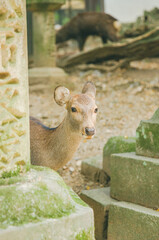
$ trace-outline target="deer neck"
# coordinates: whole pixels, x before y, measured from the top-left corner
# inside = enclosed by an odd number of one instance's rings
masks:
[[[54,155],[50,158],[55,159],[56,165],[57,166],[52,168],[56,169],[54,168],[58,168],[64,165],[72,158],[78,147],[82,138],[80,131],[75,129],[71,126],[70,121],[68,115],[67,115],[60,125],[57,127],[55,131],[53,131],[51,135],[52,135],[49,142],[52,147],[50,148],[49,146],[49,149],[53,149],[52,155]]]

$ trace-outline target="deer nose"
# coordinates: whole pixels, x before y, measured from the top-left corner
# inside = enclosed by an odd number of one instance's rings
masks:
[[[90,128],[86,127],[85,130],[86,135],[89,136],[93,136],[95,133],[95,128]]]

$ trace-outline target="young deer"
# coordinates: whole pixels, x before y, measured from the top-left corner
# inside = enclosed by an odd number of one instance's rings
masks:
[[[58,127],[54,128],[49,128],[43,125],[41,122],[34,118],[30,118],[30,127],[31,149],[31,163],[35,165],[47,166],[55,170],[57,170],[66,164],[73,156],[79,145],[82,138],[84,137],[90,139],[94,136],[95,132],[96,112],[97,114],[98,109],[95,103],[95,99],[96,89],[93,83],[87,81],[83,88],[82,93],[72,96],[67,88],[60,86],[56,88],[54,94],[54,98],[57,104],[62,106],[66,103],[67,114],[62,122]]]

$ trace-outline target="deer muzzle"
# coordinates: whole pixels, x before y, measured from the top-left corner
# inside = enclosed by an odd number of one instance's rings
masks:
[[[87,139],[91,139],[95,134],[95,128],[91,128],[87,127],[84,129],[84,134],[83,134]]]

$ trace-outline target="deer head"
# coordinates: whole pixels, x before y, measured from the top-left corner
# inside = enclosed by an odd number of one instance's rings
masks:
[[[75,132],[81,136],[83,136],[87,138],[87,139],[91,139],[95,134],[95,127],[96,117],[98,109],[96,105],[95,100],[96,89],[93,83],[91,82],[86,82],[82,90],[81,94],[72,95],[68,89],[62,86],[57,87],[55,90],[54,94],[54,98],[57,104],[61,106],[65,105],[67,110],[67,123],[68,123],[70,127],[72,132]]]

